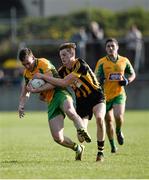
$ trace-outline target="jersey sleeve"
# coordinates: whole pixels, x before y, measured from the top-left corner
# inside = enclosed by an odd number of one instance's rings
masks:
[[[40,68],[39,69],[40,73],[44,74],[47,73],[52,73],[51,68],[52,70],[52,67],[49,61],[47,60],[43,60],[45,61],[41,61],[40,64]]]
[[[130,75],[133,74],[134,70],[129,60],[126,58],[126,64],[125,73]]]
[[[24,79],[25,85],[27,85],[29,81],[29,78],[27,78],[26,73],[26,68],[23,73],[23,77]]]

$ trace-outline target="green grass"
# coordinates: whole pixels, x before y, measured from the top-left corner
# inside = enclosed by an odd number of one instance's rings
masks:
[[[17,113],[18,112],[1,112],[0,115],[0,178],[11,179],[15,178],[24,179],[75,179],[115,179],[119,178],[120,179],[124,178],[129,179],[149,179],[149,111],[126,111],[125,118],[125,123],[123,127],[123,131],[125,135],[125,142],[124,146],[118,146],[118,154],[110,154],[110,147],[107,138],[105,144],[105,161],[102,163],[95,162],[97,150],[96,143],[96,128],[95,119],[92,119],[89,124],[89,131],[92,136],[92,143],[86,145],[84,156],[81,162],[74,161],[75,154],[73,151],[56,144],[51,137],[48,125],[46,112],[27,112],[24,119],[19,119]],[[77,141],[75,128],[70,120],[65,119],[65,134],[71,137],[76,141]]]

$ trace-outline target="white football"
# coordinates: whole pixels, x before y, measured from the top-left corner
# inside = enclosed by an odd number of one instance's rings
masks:
[[[30,81],[31,84],[34,89],[35,87],[35,89],[40,87],[45,84],[45,81],[41,79],[34,79]]]

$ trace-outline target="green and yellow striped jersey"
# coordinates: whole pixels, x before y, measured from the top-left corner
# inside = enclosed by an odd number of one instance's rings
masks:
[[[26,69],[24,70],[24,74],[23,74],[25,79],[25,83],[28,84],[29,81],[33,78],[34,74],[39,73],[45,74],[48,73],[52,73],[54,77],[58,76],[58,73],[53,65],[51,64],[49,60],[42,58],[37,59],[35,60],[35,64],[32,72],[30,72],[30,71]],[[50,102],[52,100],[54,92],[54,89],[50,90],[49,90],[42,92],[42,96],[44,97],[44,101],[46,102]]]
[[[103,87],[106,99],[106,101],[108,101],[121,94],[127,95],[126,94],[124,88],[125,87],[120,86],[119,83],[120,80],[123,80],[123,76],[128,74],[132,74],[133,72],[133,68],[129,60],[125,57],[118,55],[118,60],[117,58],[116,62],[111,61],[108,56],[106,56],[98,60],[98,61],[95,68],[95,73],[97,77],[99,80],[104,79],[104,82]]]

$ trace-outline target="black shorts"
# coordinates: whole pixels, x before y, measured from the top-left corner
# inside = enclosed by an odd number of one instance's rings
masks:
[[[103,93],[100,89],[99,91],[97,91],[87,96],[89,97],[83,98],[85,97],[78,98],[76,99],[76,103],[77,107],[76,110],[77,112],[80,116],[82,118],[86,116],[89,116],[89,120],[91,120],[93,113],[93,107],[98,104],[104,102],[105,102],[105,98]]]

